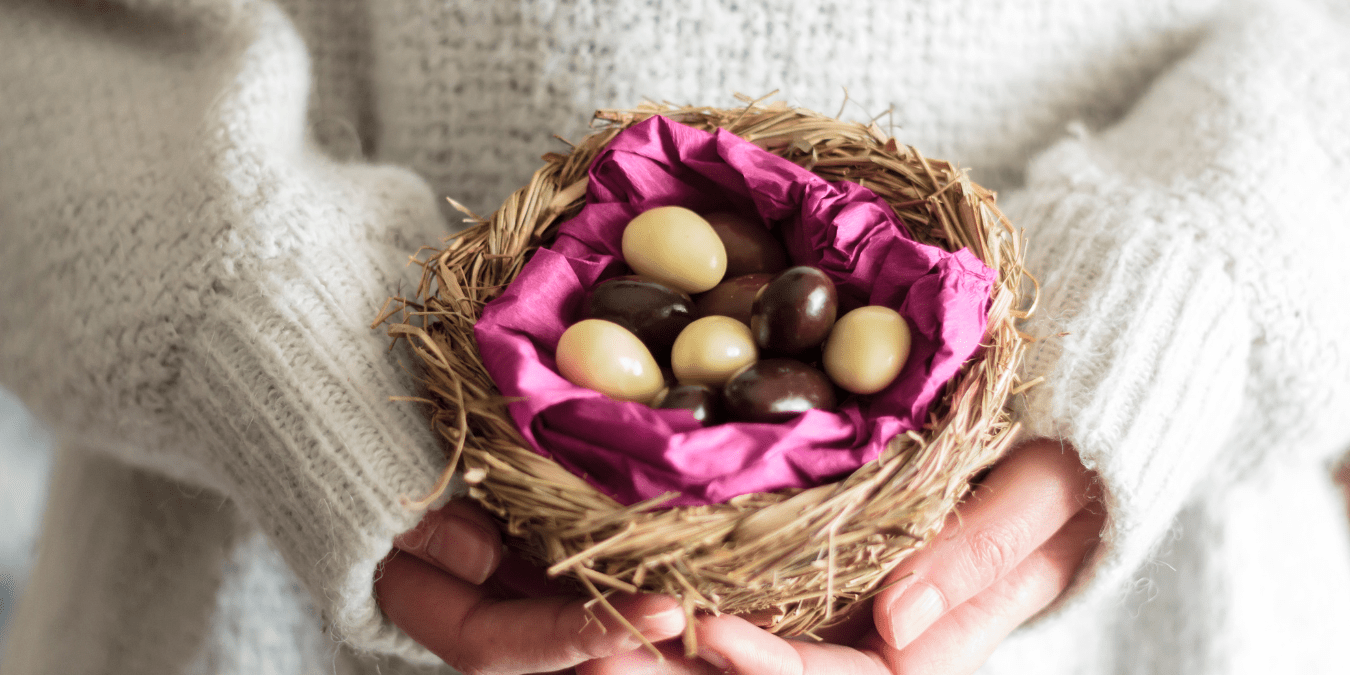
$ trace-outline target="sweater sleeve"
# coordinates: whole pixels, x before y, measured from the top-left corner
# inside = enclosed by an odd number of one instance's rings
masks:
[[[395,534],[412,526],[421,514],[402,507],[400,498],[428,493],[444,461],[419,409],[389,399],[414,385],[371,322],[389,295],[409,292],[415,279],[407,258],[421,245],[438,243],[445,227],[429,188],[408,170],[330,160],[307,139],[305,120],[309,79],[305,48],[284,15],[268,4],[190,2],[141,10],[134,4],[19,2],[0,5],[0,149],[0,299],[0,382],[18,393],[66,442],[109,449],[123,460],[222,494],[262,529],[308,589],[335,634],[356,648],[430,658],[383,618],[373,596],[373,577]]]
[[[1175,514],[1196,490],[1252,478],[1266,462],[1325,462],[1350,444],[1350,429],[1343,412],[1350,403],[1350,317],[1340,296],[1350,284],[1344,253],[1350,249],[1350,227],[1339,194],[1350,178],[1350,146],[1342,104],[1350,99],[1350,31],[1343,19],[1306,4],[1282,3],[1278,10],[1246,5],[1214,27],[1196,49],[1163,74],[1121,120],[1096,134],[1082,128],[1033,162],[1026,189],[1009,197],[1008,211],[1030,236],[1028,268],[1038,274],[1043,294],[1027,331],[1039,339],[1025,362],[1026,378],[1045,377],[1022,401],[1027,434],[1065,438],[1100,477],[1109,518],[1102,542],[1077,583],[1087,595],[1118,592],[1168,532]]]

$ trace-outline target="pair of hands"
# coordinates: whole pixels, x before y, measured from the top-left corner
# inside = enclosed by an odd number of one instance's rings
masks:
[[[1105,514],[1090,496],[1094,476],[1083,468],[1075,451],[1054,440],[1036,439],[1021,444],[995,466],[927,548],[909,557],[886,581],[900,580],[825,633],[826,643],[780,638],[731,615],[698,617],[696,627],[700,659],[685,659],[678,639],[686,626],[683,611],[674,597],[650,595],[615,597],[610,602],[649,640],[658,644],[667,658],[660,662],[604,611],[587,612],[585,598],[549,594],[539,572],[505,556],[496,527],[484,513],[461,501],[427,514],[416,528],[400,536],[375,585],[380,605],[391,621],[448,663],[470,675],[539,673],[575,670],[578,675],[735,673],[745,675],[973,673],[1010,631],[1046,607],[1068,587],[1083,561],[1098,544]]]

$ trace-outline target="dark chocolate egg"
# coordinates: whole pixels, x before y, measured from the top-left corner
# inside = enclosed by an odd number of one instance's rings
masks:
[[[724,404],[730,418],[741,421],[777,423],[788,420],[810,409],[833,410],[836,404],[834,387],[824,373],[800,361],[786,358],[772,358],[759,361],[744,369],[727,382],[723,389]]]
[[[773,274],[763,273],[756,273],[736,277],[723,282],[712,289],[700,295],[695,302],[701,316],[719,315],[726,316],[739,320],[748,327],[750,325],[754,299],[759,290],[773,278]]]
[[[754,273],[777,273],[787,268],[789,264],[786,249],[763,224],[731,212],[717,212],[703,216],[724,244],[727,262],[725,274],[727,278]]]
[[[820,269],[808,266],[797,266],[784,271],[763,287],[755,299],[752,312],[751,331],[760,349],[771,354],[794,355],[821,344],[828,335],[834,323],[838,308],[837,290],[831,279]]]
[[[687,294],[662,284],[633,276],[609,279],[598,285],[591,291],[587,306],[587,317],[610,321],[626,328],[637,336],[647,347],[659,363],[669,363],[671,347],[682,330],[699,316],[693,301]]]
[[[718,424],[722,419],[721,393],[708,385],[692,384],[690,385],[679,385],[669,388],[654,402],[653,407],[663,409],[686,409],[691,411],[697,421],[705,425]]]

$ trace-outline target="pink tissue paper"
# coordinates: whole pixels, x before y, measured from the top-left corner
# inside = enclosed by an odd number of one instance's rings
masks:
[[[585,208],[562,226],[553,247],[538,250],[503,294],[486,306],[474,333],[485,365],[509,403],[509,411],[530,446],[625,505],[674,492],[665,507],[720,503],[742,494],[818,485],[841,478],[878,456],[891,437],[919,427],[941,388],[979,348],[996,273],[966,249],[951,253],[912,240],[903,223],[879,196],[856,183],[827,181],[722,129],[711,134],[656,116],[620,132],[591,165]],[[835,412],[811,410],[783,424],[729,423],[702,428],[687,410],[658,410],[639,403],[619,402],[570,383],[559,374],[553,355],[561,334],[580,317],[587,291],[602,280],[628,272],[621,256],[621,233],[630,219],[650,208],[679,205],[703,214],[729,209],[777,228],[795,264],[819,266],[837,284],[841,315],[861,305],[891,306],[908,320],[913,336],[910,358],[892,385],[869,397],[852,397]]]

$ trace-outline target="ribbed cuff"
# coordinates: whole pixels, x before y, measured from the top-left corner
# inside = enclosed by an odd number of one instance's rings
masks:
[[[1101,545],[1085,564],[1075,586],[1063,599],[1123,592],[1130,575],[1147,560],[1196,484],[1205,481],[1235,423],[1242,401],[1253,328],[1228,271],[1230,264],[1206,236],[1207,215],[1178,212],[1175,204],[1143,187],[1116,182],[1091,162],[1084,144],[1068,143],[1049,154],[1059,179],[1038,183],[1012,201],[1015,221],[1026,226],[1031,237],[1027,267],[1040,278],[1042,293],[1037,313],[1023,330],[1038,338],[1024,361],[1024,378],[1046,378],[1020,401],[1024,435],[1065,439],[1078,451],[1084,465],[1098,474],[1107,518]]]
[[[202,442],[217,446],[205,452],[247,518],[259,524],[313,596],[330,630],[356,650],[396,654],[415,662],[430,663],[438,661],[385,619],[372,593],[377,564],[390,551],[393,536],[414,526],[423,513],[403,507],[401,497],[420,498],[430,491],[446,460],[428,430],[425,412],[412,403],[389,401],[389,396],[413,393],[413,383],[382,334],[368,326],[390,292],[408,253],[355,243],[306,256],[323,267],[307,268],[301,260],[270,262],[266,279],[248,285],[248,293],[227,294],[198,333],[197,359],[185,367],[183,384],[190,426],[202,432]],[[355,269],[384,278],[350,278]]]

